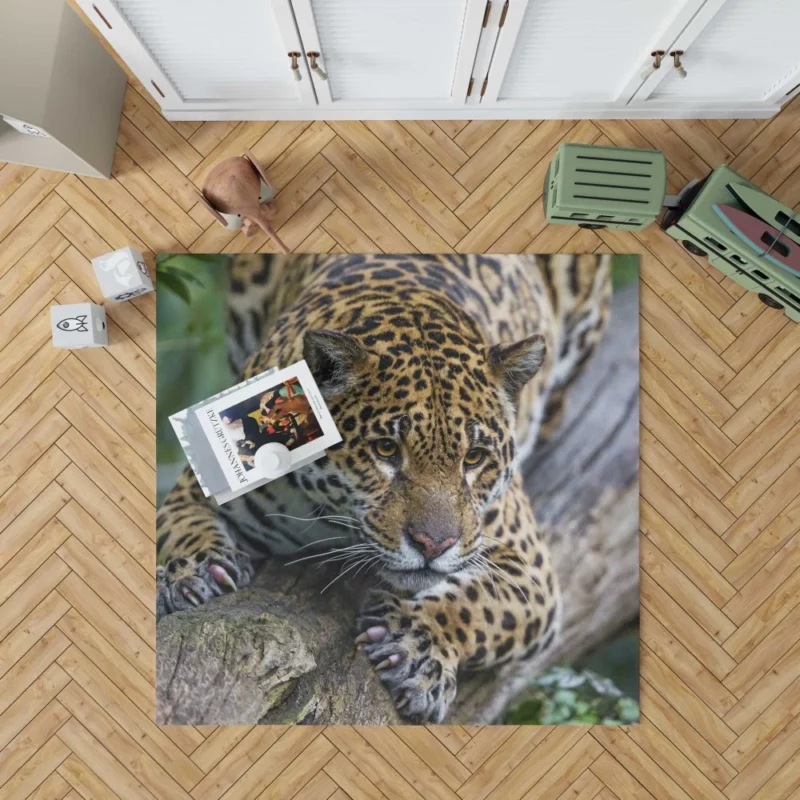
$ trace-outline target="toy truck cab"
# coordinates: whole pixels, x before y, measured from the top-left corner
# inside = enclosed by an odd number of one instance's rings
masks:
[[[790,319],[800,322],[800,276],[778,266],[760,255],[726,225],[713,207],[721,204],[747,211],[733,192],[728,188],[729,184],[743,185],[761,192],[758,188],[724,164],[714,170],[703,181],[688,185],[679,196],[678,206],[668,210],[659,225],[668,235],[677,240],[691,253],[698,256],[708,256],[709,262],[726,275],[747,289],[757,293],[762,302],[772,307],[783,308]]]

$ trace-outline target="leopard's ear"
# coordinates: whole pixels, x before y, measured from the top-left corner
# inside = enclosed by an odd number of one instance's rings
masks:
[[[502,383],[510,397],[515,400],[526,383],[533,378],[542,366],[546,351],[546,346],[543,336],[536,334],[511,345],[496,345],[490,348],[488,358],[489,363],[493,373]]]
[[[355,338],[349,334],[323,329],[313,329],[306,332],[303,342],[303,354],[311,372],[325,396],[345,391],[357,382],[361,367],[366,363],[367,354]]]

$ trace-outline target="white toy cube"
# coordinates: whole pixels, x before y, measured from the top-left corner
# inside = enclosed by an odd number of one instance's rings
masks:
[[[50,307],[51,327],[54,347],[72,349],[103,346],[108,345],[108,339],[105,308],[91,303],[87,302],[68,305],[56,305]]]
[[[92,263],[103,295],[107,300],[124,301],[154,290],[153,284],[143,257],[140,253],[130,247],[126,247],[93,259]]]

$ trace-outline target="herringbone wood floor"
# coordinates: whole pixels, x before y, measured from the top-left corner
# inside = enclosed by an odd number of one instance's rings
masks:
[[[791,206],[800,204],[800,101],[772,121],[319,122],[167,123],[135,81],[128,89],[112,181],[85,179],[12,165],[0,168],[0,630],[0,795],[4,798],[217,798],[457,800],[684,798],[730,800],[800,799],[800,330],[652,227],[638,235],[545,225],[540,195],[544,169],[561,140],[662,148],[669,158],[672,190],[725,161]],[[111,347],[69,353],[50,345],[48,305],[100,298],[88,258],[127,244],[148,251],[235,251],[271,247],[262,236],[249,240],[219,228],[196,202],[194,190],[211,164],[250,146],[278,185],[279,233],[297,251],[611,251],[641,254],[642,430],[642,725],[629,728],[158,728],[153,721],[154,641],[154,295],[108,307]]]

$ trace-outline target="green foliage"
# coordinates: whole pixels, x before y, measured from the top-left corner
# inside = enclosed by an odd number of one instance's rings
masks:
[[[531,724],[552,725],[563,724],[586,725],[626,725],[639,723],[639,704],[637,700],[624,696],[611,680],[588,670],[580,672],[570,667],[553,667],[532,681],[528,690],[522,695],[519,703],[507,712],[504,722],[508,724]]]
[[[163,475],[167,484],[174,480],[174,470],[180,469],[184,461],[184,455],[169,423],[169,415],[219,391],[234,382],[227,362],[225,334],[225,312],[230,256],[220,255],[159,254],[157,258],[157,305],[158,325],[157,348],[157,454],[160,481]]]
[[[219,266],[225,263],[227,257],[218,255],[168,254],[157,254],[156,259],[156,273],[159,287],[164,287],[179,297],[188,305],[192,300],[192,293],[190,288],[192,284],[205,289],[205,285],[198,275],[198,267],[205,265]]]

